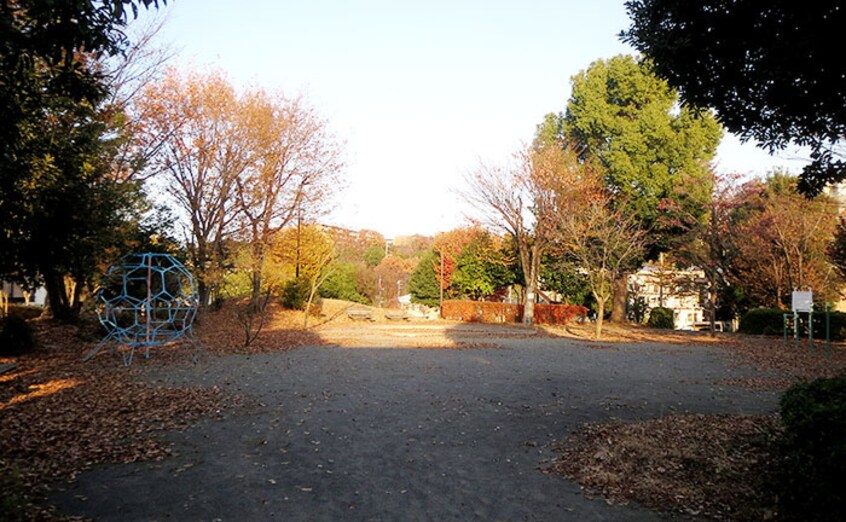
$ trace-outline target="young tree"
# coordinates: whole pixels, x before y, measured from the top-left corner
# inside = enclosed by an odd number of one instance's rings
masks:
[[[600,185],[590,171],[590,166],[584,166],[583,176],[565,185],[559,196],[566,204],[559,205],[555,220],[560,248],[568,255],[585,275],[597,308],[595,336],[601,338],[605,308],[614,293],[614,282],[626,273],[632,261],[643,255],[647,235],[641,227],[637,217],[624,210],[624,206],[614,206],[615,201],[607,190]]]
[[[695,2],[668,0],[638,0],[625,3],[633,25],[620,36],[652,61],[656,72],[678,90],[687,104],[715,109],[728,129],[746,139],[752,138],[771,151],[784,148],[789,142],[811,146],[813,162],[805,168],[800,183],[802,192],[817,193],[828,183],[846,179],[846,165],[842,152],[842,142],[846,132],[846,68],[842,60],[828,58],[842,45],[842,30],[846,23],[846,11],[839,0],[821,0],[814,3],[704,0]]]
[[[441,289],[439,283],[439,278],[436,267],[439,265],[438,257],[433,250],[429,250],[420,260],[411,275],[409,281],[409,290],[413,302],[419,303],[432,307],[436,307],[440,305],[440,295]]]
[[[515,163],[505,167],[480,166],[467,179],[468,189],[462,194],[465,200],[482,213],[488,225],[505,232],[514,241],[525,283],[523,320],[525,324],[533,324],[537,285],[539,281],[542,257],[550,248],[555,235],[556,195],[560,183],[569,177],[567,173],[580,168],[572,150],[556,143],[551,145],[543,144],[525,149],[516,155]]]
[[[651,230],[646,257],[653,260],[659,251],[670,249],[685,229],[679,221],[702,220],[710,193],[708,164],[714,156],[722,135],[721,127],[710,113],[697,113],[687,107],[678,107],[678,95],[662,80],[653,74],[648,63],[638,63],[633,57],[620,55],[606,60],[598,60],[572,78],[572,92],[564,114],[548,117],[538,131],[539,137],[555,133],[548,128],[557,126],[564,137],[572,141],[583,159],[591,159],[601,170],[600,174],[609,190],[615,197],[614,208],[626,204],[625,212],[635,215],[643,229]],[[612,321],[625,321],[626,277],[623,273],[616,284]],[[684,192],[675,189],[682,185],[688,187]]]

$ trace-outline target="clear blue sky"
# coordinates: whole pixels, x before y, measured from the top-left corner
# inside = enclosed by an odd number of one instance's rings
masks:
[[[257,85],[292,95],[302,94],[327,118],[336,134],[346,141],[348,182],[329,221],[345,227],[374,229],[390,237],[415,233],[430,234],[459,225],[463,221],[462,204],[451,190],[461,186],[462,175],[482,161],[499,162],[529,140],[545,113],[563,111],[568,97],[570,77],[597,59],[634,51],[619,41],[617,34],[629,25],[622,0],[551,0],[495,1],[465,0],[416,2],[377,0],[275,0],[234,2],[230,0],[170,0],[162,10],[169,20],[161,37],[176,49],[178,66],[220,69],[238,86]],[[718,169],[760,175],[779,164],[796,172],[803,164],[787,156],[775,158],[727,136],[718,156]]]

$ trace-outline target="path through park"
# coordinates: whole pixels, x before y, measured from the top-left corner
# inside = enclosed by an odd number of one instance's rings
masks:
[[[249,406],[166,437],[177,455],[164,461],[100,467],[85,473],[52,496],[62,512],[102,520],[510,520],[658,520],[658,514],[636,506],[618,506],[584,496],[577,484],[539,470],[556,455],[552,448],[582,423],[654,418],[682,412],[755,414],[775,411],[777,393],[747,390],[718,383],[725,379],[744,376],[744,370],[727,365],[720,348],[655,344],[601,345],[501,330],[501,336],[486,330],[478,348],[452,349],[341,347],[310,347],[274,354],[209,357],[197,364],[157,370],[146,377],[152,381],[180,385],[216,386],[246,396]],[[481,331],[456,328],[452,335],[466,343]]]

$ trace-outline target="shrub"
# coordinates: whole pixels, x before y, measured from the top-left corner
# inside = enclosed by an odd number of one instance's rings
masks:
[[[30,352],[34,349],[34,337],[32,327],[21,317],[14,314],[0,320],[0,355],[5,356],[10,356],[21,355]]]
[[[781,335],[783,332],[783,318],[784,310],[772,308],[757,308],[749,311],[741,318],[739,330],[742,333],[757,335]]]
[[[41,316],[43,312],[43,307],[35,305],[9,305],[8,316],[18,316],[24,319],[29,320],[37,318]]]
[[[829,330],[830,340],[838,342],[846,340],[846,313],[841,312],[831,311],[829,314]],[[814,310],[814,337],[818,339],[825,339],[825,310]]]
[[[283,306],[288,309],[303,310],[308,299],[310,288],[308,281],[301,279],[293,279],[288,281],[283,285],[281,293],[281,301]]]
[[[784,433],[781,445],[781,460],[779,468],[779,496],[782,514],[786,519],[817,520],[842,520],[842,516],[846,511],[846,491],[840,486],[843,472],[846,466],[846,375],[837,378],[821,379],[794,386],[785,392],[780,401],[781,415]]]
[[[567,304],[536,304],[534,310],[535,324],[558,325],[566,324],[576,318],[585,319],[589,310],[583,306]]]
[[[660,307],[655,307],[651,309],[647,325],[652,328],[665,329],[674,329],[674,313],[671,309]]]

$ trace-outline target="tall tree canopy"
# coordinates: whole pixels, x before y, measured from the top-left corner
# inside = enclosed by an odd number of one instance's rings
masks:
[[[102,56],[119,54],[127,42],[122,30],[128,20],[127,8],[135,12],[141,6],[159,5],[156,0],[68,1],[24,0],[0,4],[0,112],[3,116],[0,139],[0,276],[31,286],[43,281],[47,287],[51,311],[59,318],[73,318],[82,286],[89,281],[97,265],[123,235],[118,231],[138,194],[132,185],[116,185],[108,175],[114,152],[114,137],[109,134],[109,116],[99,109],[108,91],[103,73],[94,65]]]
[[[561,133],[574,144],[584,157],[596,160],[601,169],[607,188],[627,201],[628,209],[636,215],[643,227],[653,231],[654,242],[658,248],[666,248],[669,236],[675,232],[680,219],[701,218],[710,193],[708,183],[708,163],[712,160],[722,135],[721,127],[709,113],[698,115],[692,111],[678,106],[678,96],[665,82],[654,75],[648,64],[639,63],[631,56],[620,55],[606,60],[598,60],[572,78],[572,92],[564,114],[558,116]],[[556,118],[549,116],[539,130],[539,137],[550,132],[544,129],[556,124]]]
[[[798,2],[787,0],[706,0],[693,2],[682,0],[638,0],[625,3],[633,24],[620,36],[650,59],[656,72],[678,90],[688,104],[716,109],[722,123],[732,132],[744,138],[753,138],[771,151],[785,147],[790,142],[811,147],[813,162],[803,171],[800,187],[804,192],[816,193],[828,183],[846,179],[846,164],[843,157],[842,141],[846,132],[846,63],[841,59],[831,59],[841,47],[843,30],[846,25],[846,10],[840,0],[821,0],[814,2]]]

